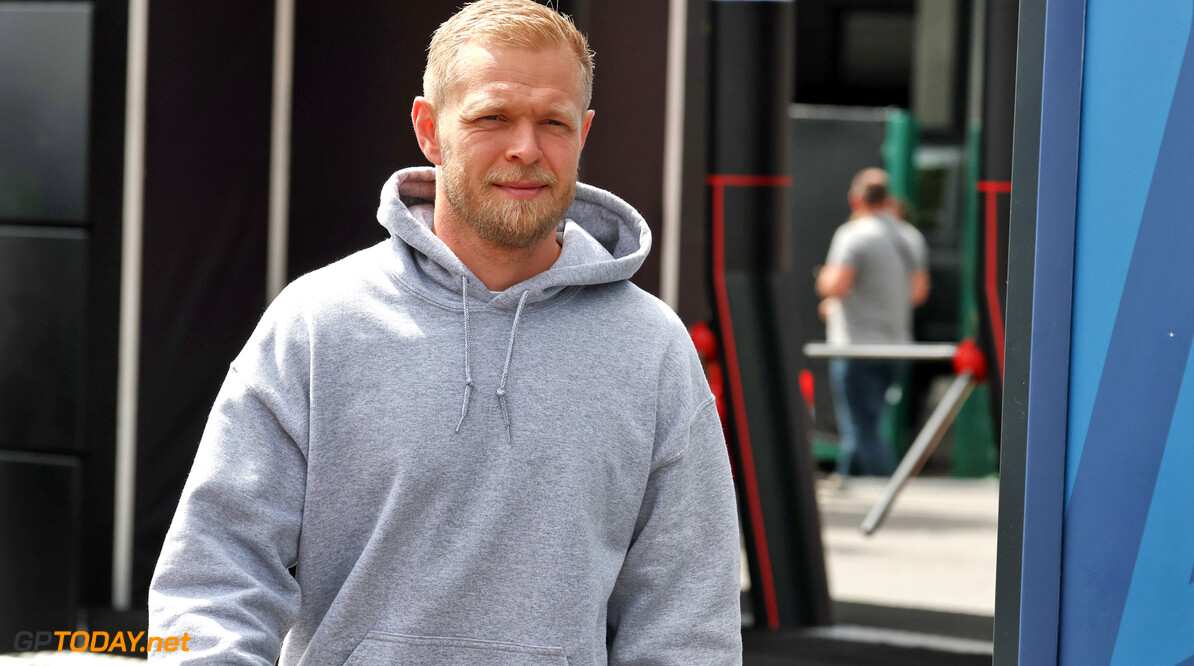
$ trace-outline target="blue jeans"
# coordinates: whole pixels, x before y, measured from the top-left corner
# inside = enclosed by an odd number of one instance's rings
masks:
[[[887,476],[894,472],[895,463],[890,444],[881,436],[880,427],[889,405],[887,398],[888,389],[901,377],[903,364],[899,361],[862,359],[831,359],[829,363],[830,382],[833,393],[840,440],[836,471],[840,476],[865,475]]]

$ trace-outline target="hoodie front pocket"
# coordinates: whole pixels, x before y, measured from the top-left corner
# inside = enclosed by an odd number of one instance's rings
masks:
[[[566,666],[567,660],[564,650],[558,647],[535,646],[504,642],[453,637],[419,636],[370,631],[348,658],[345,666],[422,666],[432,664],[441,666]]]

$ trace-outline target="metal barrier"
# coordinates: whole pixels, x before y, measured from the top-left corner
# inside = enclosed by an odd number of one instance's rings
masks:
[[[958,344],[928,343],[879,344],[875,343],[843,345],[815,342],[804,344],[803,351],[807,358],[840,358],[953,361],[956,376],[949,388],[924,425],[885,486],[881,495],[861,523],[860,529],[866,536],[876,531],[887,515],[898,494],[910,478],[920,471],[956,417],[965,401],[975,386],[986,378],[986,361],[972,340],[967,340]]]

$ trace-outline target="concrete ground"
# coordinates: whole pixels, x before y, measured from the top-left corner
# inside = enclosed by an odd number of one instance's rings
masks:
[[[858,528],[882,490],[887,479],[850,479],[839,489],[821,480],[817,488],[828,579],[836,626],[771,632],[744,629],[744,666],[905,666],[967,666],[991,663],[995,586],[998,486],[996,479],[960,480],[945,478],[915,478],[902,490],[884,523],[868,538]]]
[[[858,527],[880,494],[886,479],[857,478],[848,480],[841,489],[832,489],[821,481],[817,491],[831,597],[838,601],[994,616],[998,492],[998,479],[913,478],[903,489],[884,522],[872,536],[864,536]]]

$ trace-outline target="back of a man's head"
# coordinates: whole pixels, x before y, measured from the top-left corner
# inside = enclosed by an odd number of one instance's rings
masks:
[[[593,55],[583,34],[579,32],[569,18],[532,0],[479,0],[467,5],[441,25],[434,33],[428,49],[428,58],[423,80],[423,95],[435,106],[445,105],[452,90],[464,74],[458,68],[458,53],[467,45],[508,46],[532,49],[552,49],[563,47],[576,58],[580,74],[583,109],[587,109],[591,100],[593,73]]]
[[[875,208],[885,205],[888,201],[888,175],[884,170],[876,168],[867,168],[859,172],[853,179],[850,190],[850,195],[869,208]]]

